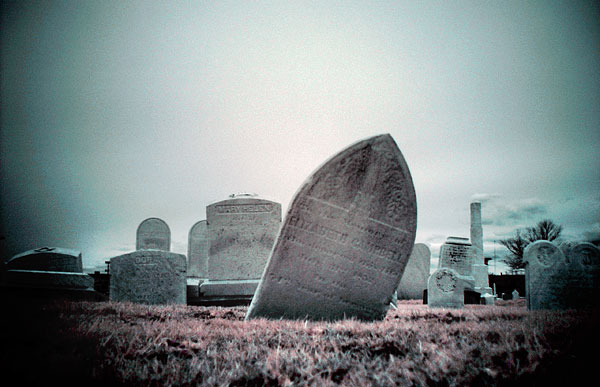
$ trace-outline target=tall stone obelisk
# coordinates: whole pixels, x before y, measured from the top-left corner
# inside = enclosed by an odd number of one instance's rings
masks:
[[[471,217],[470,232],[470,237],[472,246],[475,253],[475,258],[473,262],[475,264],[484,264],[483,253],[483,233],[481,215],[481,202],[472,202],[470,205],[470,213]]]
[[[475,279],[475,290],[482,294],[482,295],[487,293],[491,294],[493,290],[489,287],[488,266],[485,264],[483,254],[483,234],[481,212],[481,202],[471,202],[470,207],[471,222],[470,229],[470,237],[474,256],[473,259],[472,272]],[[490,301],[493,302],[493,297]]]

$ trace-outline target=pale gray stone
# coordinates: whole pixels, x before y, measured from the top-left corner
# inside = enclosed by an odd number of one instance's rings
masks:
[[[188,261],[187,276],[197,278],[208,278],[208,254],[209,248],[208,239],[207,222],[206,220],[202,220],[193,225],[189,232],[188,239]]]
[[[137,230],[136,237],[136,250],[151,249],[166,251],[170,251],[171,235],[168,225],[162,219],[156,218],[148,218],[140,223]]]
[[[512,299],[515,300],[519,299],[520,297],[520,296],[519,292],[515,289],[514,291],[513,289],[512,295]]]
[[[433,308],[463,308],[464,304],[465,276],[460,276],[455,270],[448,268],[440,268],[433,272],[429,278],[427,287],[428,291],[427,299],[428,307]]]
[[[380,319],[385,316],[394,291],[398,285],[414,243],[416,227],[416,199],[410,172],[400,151],[390,135],[381,135],[361,141],[336,154],[307,179],[293,199],[262,278],[247,314],[246,319],[259,317],[324,320],[333,320],[353,317],[364,320]]]
[[[28,251],[14,256],[4,264],[5,270],[23,270],[46,271],[82,273],[82,257],[81,252],[69,249],[54,247],[43,247],[37,249]]]
[[[481,216],[481,202],[472,202],[470,206],[471,222],[470,229],[470,233],[471,243],[473,250],[475,258],[473,264],[484,264],[483,249],[483,232]]]
[[[148,304],[186,304],[186,259],[184,255],[158,250],[140,250],[110,259],[110,301],[125,301]]]
[[[398,299],[423,299],[423,292],[427,287],[427,283],[430,273],[430,258],[431,254],[428,246],[422,243],[416,243],[413,248],[412,252],[401,279],[397,292]]]
[[[233,281],[210,281],[202,283],[199,288],[201,296],[207,297],[226,296],[252,296],[259,284],[259,280],[237,280]]]
[[[281,204],[260,198],[253,194],[242,194],[240,195],[233,195],[228,199],[211,204],[206,208],[208,228],[208,279],[212,281],[219,280],[258,280],[262,275],[281,223]]]

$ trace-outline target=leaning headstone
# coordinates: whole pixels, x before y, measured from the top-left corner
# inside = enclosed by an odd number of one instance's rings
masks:
[[[416,243],[414,246],[400,282],[397,292],[398,299],[422,299],[423,290],[427,288],[427,282],[429,277],[430,265],[430,258],[431,254],[428,246],[422,243]]]
[[[526,264],[526,290],[527,306],[529,310],[548,309],[567,309],[569,306],[566,301],[564,292],[569,282],[568,266],[566,261],[565,256],[559,248],[551,242],[544,240],[539,240],[528,245],[525,250],[523,255],[523,259]]]
[[[383,318],[388,310],[392,295],[398,285],[414,243],[416,228],[416,197],[409,169],[399,149],[390,135],[380,135],[359,142],[336,154],[310,176],[301,187],[292,201],[258,288],[245,318],[278,318],[324,320],[351,318],[370,320]]]
[[[187,276],[191,278],[208,278],[208,247],[207,224],[207,220],[202,220],[193,225],[189,232],[188,239],[188,261]]]
[[[281,223],[281,204],[260,198],[255,194],[232,195],[227,199],[208,205],[206,209],[208,228],[208,272],[207,276],[211,281],[234,280],[258,280],[262,275]]]
[[[136,237],[136,250],[151,249],[166,251],[170,251],[171,235],[168,225],[162,219],[156,218],[148,218],[140,223],[137,230]]]
[[[186,259],[184,255],[158,250],[139,250],[134,252],[111,258],[110,263],[110,301],[125,301],[148,304],[186,304]]]
[[[464,308],[464,281],[455,270],[447,268],[442,268],[437,270],[429,277],[428,284],[428,306],[431,308]]]
[[[83,271],[82,266],[82,257],[81,252],[69,249],[54,247],[44,247],[32,250],[16,255],[6,262],[4,266],[6,270],[25,270],[44,271],[63,272],[80,273]]]

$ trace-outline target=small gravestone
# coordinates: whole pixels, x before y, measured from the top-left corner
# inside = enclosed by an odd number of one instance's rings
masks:
[[[430,308],[464,308],[464,298],[465,284],[462,278],[455,270],[447,268],[441,268],[433,272],[428,280],[427,293],[428,298],[427,303]]]
[[[82,257],[81,252],[69,249],[54,247],[44,247],[32,250],[16,255],[5,263],[5,270],[26,270],[43,271],[82,273],[82,265]]]
[[[207,227],[207,220],[202,220],[193,225],[189,232],[188,239],[188,263],[187,276],[193,278],[208,278],[208,250]]]
[[[526,264],[526,291],[527,305],[529,310],[548,309],[567,309],[568,307],[564,293],[569,283],[569,275],[567,262],[565,256],[561,250],[551,242],[544,240],[539,240],[528,245],[525,250],[523,255],[523,259]]]
[[[447,268],[455,270],[460,276],[472,276],[472,266],[474,254],[472,247],[467,238],[455,237],[452,236],[447,238],[446,242],[440,247],[440,253],[439,268]]]
[[[515,289],[514,291],[513,289],[512,295],[512,299],[515,300],[519,299],[520,297],[520,296],[519,292]]]
[[[139,250],[134,252],[111,258],[110,263],[110,301],[125,301],[148,304],[186,304],[186,259],[184,255],[158,250]]]
[[[229,198],[207,206],[206,211],[207,215],[208,261],[208,271],[207,276],[211,281],[234,280],[257,280],[261,277],[281,223],[281,204],[260,198],[255,194],[236,194]]]
[[[427,282],[429,277],[430,265],[430,250],[428,246],[422,243],[416,243],[413,248],[412,252],[401,279],[397,292],[398,299],[422,299],[423,290],[427,288]]]
[[[136,237],[136,250],[151,249],[166,251],[170,251],[171,235],[168,225],[162,219],[156,218],[148,218],[140,223],[137,230]]]
[[[354,317],[363,320],[381,319],[385,316],[394,291],[398,285],[414,243],[416,227],[416,199],[410,172],[400,151],[390,135],[381,135],[361,141],[336,154],[310,176],[301,187],[292,201],[258,288],[247,313],[246,319],[259,317],[322,320],[334,320]]]

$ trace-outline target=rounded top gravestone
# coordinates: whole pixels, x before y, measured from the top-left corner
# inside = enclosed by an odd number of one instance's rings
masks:
[[[138,227],[136,234],[136,250],[149,249],[153,249],[165,251],[170,251],[171,237],[170,230],[166,222],[158,218],[153,217],[143,220]]]
[[[208,270],[207,277],[212,280],[258,280],[263,272],[270,252],[272,248],[281,223],[281,204],[262,198],[255,194],[235,194],[226,199],[206,206],[207,222],[207,238]]]
[[[385,316],[394,291],[400,280],[414,244],[416,228],[416,197],[409,169],[399,149],[390,134],[369,138],[352,145],[329,159],[306,180],[293,199],[246,317],[248,319],[260,317],[323,320],[333,320],[353,317],[364,320],[380,319]]]

